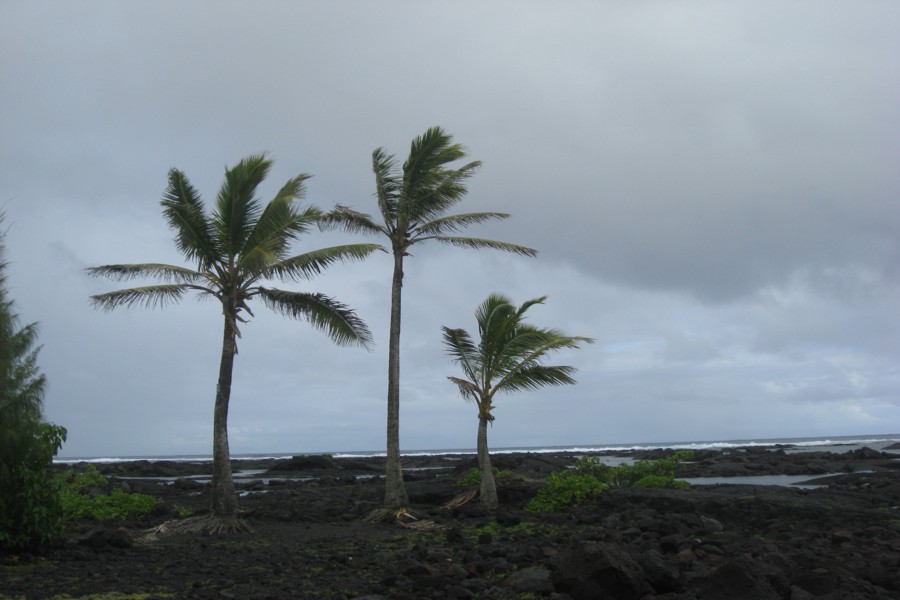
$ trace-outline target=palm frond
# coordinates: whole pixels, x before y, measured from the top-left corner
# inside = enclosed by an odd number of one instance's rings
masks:
[[[508,392],[531,390],[536,390],[543,387],[575,384],[576,380],[571,376],[577,369],[570,366],[555,366],[535,365],[518,371],[504,378],[495,386],[498,391]]]
[[[473,213],[443,216],[421,224],[416,228],[416,236],[436,236],[445,234],[449,232],[457,232],[473,224],[479,224],[494,219],[507,219],[510,215],[506,213],[492,212],[479,212]]]
[[[316,207],[308,206],[301,212],[291,205],[290,199],[276,199],[268,204],[247,239],[238,257],[237,266],[238,270],[245,273],[251,278],[263,273],[275,263],[285,259],[291,241],[310,228],[321,217],[321,211]]]
[[[339,345],[357,344],[369,349],[372,342],[372,335],[366,324],[347,306],[323,294],[295,292],[265,288],[259,288],[259,295],[268,307],[292,318],[305,319],[316,328],[325,331],[333,341]]]
[[[445,349],[455,362],[459,363],[465,375],[472,379],[476,379],[479,372],[480,360],[480,356],[478,352],[478,348],[466,331],[462,329],[454,329],[442,327]]]
[[[198,262],[201,269],[208,268],[216,259],[218,252],[211,224],[205,212],[204,206],[197,191],[192,186],[184,173],[176,169],[170,169],[168,176],[168,185],[161,201],[168,224],[176,233],[176,244],[179,250],[188,260]]]
[[[503,294],[493,292],[477,308],[475,314],[480,336],[477,348],[464,330],[444,329],[444,343],[449,354],[459,363],[464,355],[470,366],[462,368],[466,377],[479,388],[480,406],[490,407],[490,400],[497,391],[507,392],[540,388],[545,386],[573,384],[575,368],[570,366],[545,366],[542,361],[552,352],[566,348],[577,348],[582,343],[592,343],[594,339],[577,336],[567,336],[557,329],[536,327],[524,322],[525,314],[532,306],[544,303],[546,296],[534,298],[517,307]]]
[[[429,220],[460,199],[466,191],[460,183],[472,173],[478,164],[471,164],[455,171],[444,166],[466,156],[465,149],[459,144],[452,143],[452,136],[437,127],[433,127],[412,141],[408,158],[403,165],[403,176],[398,205],[398,212],[408,217],[411,222]]]
[[[236,256],[245,243],[261,213],[260,201],[254,197],[257,188],[267,175],[272,163],[264,154],[247,156],[234,166],[226,170],[225,179],[218,193],[216,206],[212,218],[222,252],[227,256]]]
[[[301,234],[307,232],[322,214],[317,207],[309,206],[301,212],[295,208],[294,201],[304,199],[306,192],[304,182],[312,176],[307,174],[300,174],[286,182],[275,196],[263,209],[257,221],[253,223],[252,230],[241,250],[242,254],[251,250],[264,241],[279,240],[286,246],[292,240],[296,239]]]
[[[320,229],[325,230],[335,230],[339,229],[353,233],[376,234],[388,235],[385,227],[376,223],[370,215],[356,211],[346,206],[338,204],[335,208],[322,216],[318,221]]]
[[[283,280],[292,279],[308,279],[322,271],[336,262],[346,262],[356,260],[362,260],[376,250],[383,250],[382,246],[375,244],[349,244],[315,250],[280,261],[272,265],[267,269],[266,276]]]
[[[476,404],[480,404],[481,390],[476,384],[468,380],[450,376],[446,378],[455,384],[456,384],[459,390],[460,394],[465,400],[475,402]]]
[[[312,174],[302,173],[288,180],[276,194],[270,202],[281,202],[285,201],[290,202],[294,200],[301,200],[306,198],[306,188],[305,183],[308,179],[312,178]]]
[[[433,220],[448,210],[462,199],[468,191],[465,181],[472,176],[481,165],[480,161],[473,161],[457,169],[443,169],[434,173],[429,186],[423,185],[417,189],[411,191],[417,200],[408,204],[405,209],[411,220],[420,222]]]
[[[438,242],[458,247],[474,249],[483,249],[485,248],[499,250],[524,256],[533,257],[537,255],[537,250],[524,246],[487,239],[439,235],[420,238],[415,241],[419,242],[428,239],[434,239]]]
[[[452,141],[452,136],[439,127],[432,127],[412,140],[408,157],[402,167],[404,175],[404,187],[415,188],[420,186],[429,187],[436,173],[440,172],[443,166],[465,157],[466,152],[463,146]]]
[[[377,148],[372,155],[372,163],[376,186],[376,196],[380,212],[386,225],[390,227],[398,219],[398,198],[400,194],[401,184],[395,172],[396,161],[393,155],[389,155],[381,148]]]
[[[189,289],[196,289],[196,287],[183,284],[168,284],[126,289],[95,295],[90,297],[91,302],[97,307],[106,310],[111,310],[122,306],[129,307],[136,305],[148,308],[162,307],[167,304],[179,301]],[[204,291],[212,293],[209,289]]]
[[[564,349],[579,348],[581,343],[594,343],[593,339],[584,337],[572,336],[567,336],[556,330],[540,329],[527,326],[519,326],[516,333],[499,354],[498,363],[503,365],[502,376],[496,387],[507,386],[509,381],[515,381],[522,374],[538,369],[542,366],[541,361],[549,354]],[[575,371],[569,371],[570,367],[554,367],[567,373]],[[548,383],[544,385],[559,385],[562,383]]]
[[[524,317],[524,313],[530,308],[535,305],[544,304],[548,296],[544,295],[536,298],[530,299],[522,303],[517,312],[519,318],[519,322]]]
[[[99,266],[85,269],[91,276],[105,277],[116,281],[126,281],[141,278],[155,277],[167,281],[172,281],[182,283],[194,283],[198,284],[208,280],[207,276],[200,272],[180,266],[158,263],[144,263],[140,264],[120,264]]]

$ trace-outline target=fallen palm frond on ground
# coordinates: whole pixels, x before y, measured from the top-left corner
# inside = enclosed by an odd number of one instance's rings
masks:
[[[242,520],[234,518],[221,518],[211,515],[207,515],[184,519],[167,521],[154,528],[147,530],[136,539],[140,542],[151,542],[156,541],[164,537],[186,535],[196,535],[209,536],[242,533],[254,533],[253,528]]]
[[[405,508],[395,510],[384,508],[379,508],[372,511],[361,520],[364,522],[396,524],[405,528],[423,531],[433,531],[443,529],[446,527],[431,520],[422,520],[414,516]]]
[[[442,509],[450,510],[461,507],[465,505],[477,497],[479,493],[478,488],[474,489],[468,490],[459,494],[442,506]]]

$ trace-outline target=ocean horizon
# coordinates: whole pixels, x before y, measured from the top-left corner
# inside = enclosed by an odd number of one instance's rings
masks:
[[[844,452],[866,447],[881,451],[886,447],[900,442],[900,433],[882,434],[780,438],[759,438],[728,440],[716,440],[619,444],[585,444],[550,446],[520,446],[491,448],[491,454],[527,453],[558,453],[562,452],[583,453],[610,453],[657,449],[692,450],[724,449],[745,447],[788,446],[801,451],[825,451]],[[167,455],[140,455],[56,457],[53,462],[61,464],[84,462],[102,463],[106,462],[151,461],[174,461],[195,462],[212,461],[212,454],[171,454]],[[292,456],[326,454],[339,458],[383,457],[387,454],[383,450],[373,451],[280,452],[231,454],[232,460],[288,459]],[[458,448],[454,449],[422,449],[401,451],[401,456],[424,456],[470,454],[476,454],[475,448]]]

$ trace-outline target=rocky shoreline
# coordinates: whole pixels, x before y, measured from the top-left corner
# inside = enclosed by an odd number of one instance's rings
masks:
[[[452,504],[464,489],[456,483],[476,462],[472,455],[409,456],[403,459],[412,515],[419,520],[366,521],[381,500],[384,459],[300,456],[284,460],[240,460],[233,463],[242,512],[255,533],[210,538],[165,535],[165,523],[190,513],[198,516],[206,512],[209,462],[135,461],[94,465],[115,487],[157,496],[163,502],[147,516],[123,522],[75,524],[66,544],[37,554],[0,558],[0,599],[95,598],[408,599],[433,598],[672,599],[853,599],[900,598],[900,455],[865,448],[844,452],[796,452],[783,447],[699,451],[678,475],[685,478],[775,475],[809,476],[811,488],[726,484],[694,486],[688,490],[615,488],[565,513],[532,515],[523,509],[550,473],[571,466],[582,453],[497,454],[494,465],[515,475],[501,481],[499,511],[489,514],[475,502]],[[665,457],[666,451],[633,451],[630,458],[651,459]],[[86,463],[58,467],[83,470]]]

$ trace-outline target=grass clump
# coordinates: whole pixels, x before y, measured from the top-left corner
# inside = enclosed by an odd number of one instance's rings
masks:
[[[144,494],[125,492],[117,488],[108,489],[109,485],[105,477],[96,470],[92,464],[83,472],[70,472],[57,475],[60,479],[62,487],[61,500],[64,513],[67,518],[91,517],[98,520],[109,520],[122,519],[132,516],[143,516],[160,503],[157,498]]]
[[[612,467],[604,464],[596,457],[585,456],[579,459],[571,470],[555,472],[547,480],[547,484],[525,507],[528,512],[559,512],[571,506],[577,505],[611,487],[665,488],[684,489],[689,487],[688,483],[675,478],[676,467],[683,461],[691,460],[694,454],[689,451],[679,451],[666,458],[654,461],[644,460]]]

